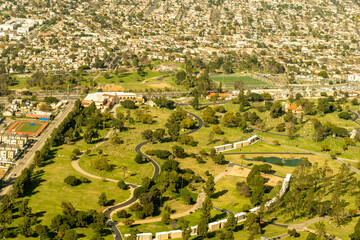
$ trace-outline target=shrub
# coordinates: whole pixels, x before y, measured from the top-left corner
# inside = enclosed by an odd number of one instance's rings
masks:
[[[351,119],[352,115],[351,113],[347,112],[342,112],[338,114],[338,117],[344,119],[348,120]]]
[[[220,127],[219,125],[215,125],[212,127],[212,131],[217,134],[221,135],[225,134],[224,133]]]
[[[78,178],[81,182],[82,183],[90,183],[91,182],[88,178],[81,176]]]
[[[79,148],[76,148],[71,152],[77,155],[81,152],[80,151]]]
[[[127,190],[128,189],[128,185],[123,181],[125,180],[119,180],[117,184],[117,185],[120,189]]]
[[[151,156],[155,156],[161,159],[166,159],[171,155],[172,155],[170,151],[166,150],[147,150],[146,153],[147,154]]]
[[[129,214],[125,211],[127,210],[119,210],[121,211],[117,212],[117,217],[120,218],[128,218],[129,216]]]
[[[273,143],[274,145],[279,146],[281,145],[278,140],[274,140]]]
[[[296,229],[292,229],[291,231],[289,228],[288,233],[291,237],[297,237],[298,233],[297,233]]]
[[[129,218],[124,221],[125,226],[131,226],[135,221],[133,219]]]
[[[70,158],[70,160],[74,160],[77,156],[77,154],[73,153],[71,153]]]
[[[93,165],[95,169],[100,170],[109,171],[111,168],[110,164],[109,164],[107,159],[103,157],[99,157],[99,158],[94,159],[92,163],[92,165]]]
[[[140,164],[145,162],[143,157],[142,154],[138,153],[137,154],[134,160],[136,163]]]
[[[64,181],[65,183],[71,186],[76,186],[80,184],[81,183],[79,179],[78,180],[75,176],[71,176],[71,175],[67,177],[64,179]]]
[[[141,187],[136,188],[134,191],[134,196],[137,198],[139,198],[141,195],[142,194],[146,192],[146,189],[145,188],[140,186]]]
[[[237,182],[236,185],[237,189],[240,193],[242,195],[247,198],[251,196],[251,193],[250,188],[246,182],[244,181],[240,182]]]
[[[188,135],[183,135],[179,137],[177,141],[178,142],[181,144],[193,146],[196,146],[196,142],[195,142],[193,137]]]
[[[192,199],[190,195],[185,195],[184,198],[185,203],[188,205],[192,203]]]
[[[226,110],[224,106],[217,106],[213,108],[215,109],[214,110],[217,112],[221,113],[225,113],[226,111]]]
[[[122,107],[129,109],[135,109],[135,102],[130,100],[125,100],[120,103]]]
[[[85,152],[86,155],[90,155],[91,151],[91,149],[87,149]]]
[[[174,145],[172,148],[172,149],[174,156],[178,157],[179,158],[183,158],[187,157],[187,153],[186,155],[184,148],[180,146]]]
[[[222,153],[218,153],[220,154],[217,154],[212,158],[215,163],[221,165],[225,163],[225,158],[223,154]]]
[[[208,154],[207,153],[205,149],[201,149],[199,152],[199,154],[204,156]]]
[[[331,150],[329,146],[327,144],[323,144],[322,146],[321,144],[321,151],[330,151]]]
[[[196,121],[190,118],[186,118],[184,119],[180,122],[180,126],[185,129],[190,129],[195,128],[196,124]]]
[[[280,123],[276,126],[276,130],[279,132],[284,132],[285,130],[285,123]]]
[[[201,164],[206,163],[206,160],[205,162],[201,156],[196,156],[196,159],[197,163]]]

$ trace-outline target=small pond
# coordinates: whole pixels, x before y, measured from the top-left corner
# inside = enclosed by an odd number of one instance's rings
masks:
[[[250,159],[246,159],[244,160],[251,161],[264,162],[276,165],[284,166],[295,167],[299,165],[303,160],[301,159],[290,159],[275,157],[257,157],[259,158]],[[312,163],[308,162],[310,166],[312,165],[310,164]]]

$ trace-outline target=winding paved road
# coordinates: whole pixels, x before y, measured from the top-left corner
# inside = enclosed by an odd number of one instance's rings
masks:
[[[103,211],[107,219],[108,219],[107,224],[113,234],[115,240],[123,240],[122,236],[119,230],[116,226],[116,222],[112,221],[112,214],[117,211],[121,209],[125,208],[136,202],[137,198],[133,196],[133,192],[135,188],[140,186],[130,183],[126,184],[131,187],[132,193],[130,198],[124,202],[115,205],[108,208]],[[161,169],[158,163],[152,158],[141,151],[142,147],[149,143],[149,141],[144,141],[139,144],[134,148],[135,152],[141,154],[145,158],[153,165],[154,169],[152,179],[156,181],[156,177],[161,173]],[[72,161],[71,164],[75,170],[82,174],[91,178],[98,179],[104,179],[108,181],[114,182],[118,182],[118,180],[107,178],[100,177],[89,173],[85,171],[80,167],[78,162],[83,153],[84,155],[84,151],[80,153],[79,157]],[[194,117],[198,122],[198,127],[180,135],[188,135],[194,133],[199,130],[203,127],[203,123],[202,119],[198,116],[190,112],[186,111],[185,112]],[[193,211],[201,205],[205,197],[200,193],[197,200],[197,204],[189,211]],[[96,144],[93,148],[96,148],[109,139],[109,138],[112,133],[112,129],[100,143]],[[186,215],[189,214],[187,210]],[[168,137],[164,139],[169,139]]]
[[[115,240],[123,240],[122,236],[119,230],[116,225],[117,223],[112,220],[112,214],[120,209],[126,208],[138,200],[132,194],[130,198],[124,202],[118,204],[110,207],[104,210],[104,213],[108,220],[107,225],[113,233]],[[304,151],[300,153],[280,152],[270,152],[247,153],[243,152],[235,153],[224,153],[224,155],[239,154],[293,154],[316,155],[320,155],[329,157],[329,155],[290,146],[282,145],[283,146],[291,149]],[[142,147],[149,143],[149,141],[144,141],[136,146],[134,150],[139,153],[145,158],[153,165],[154,169],[152,179],[156,180],[156,177],[161,173],[161,169],[158,163],[152,158],[141,151]],[[202,119],[198,116],[190,112],[185,111],[190,115],[197,119],[198,123],[198,127],[188,132],[181,134],[182,135],[188,135],[193,133],[199,130],[203,127],[203,123]],[[91,174],[90,174],[83,170],[78,166],[77,161],[73,161],[72,165],[76,170],[85,175],[89,177],[100,179],[105,179]],[[185,212],[187,216],[187,214],[197,209],[200,203],[201,206],[204,196],[199,196],[202,194],[199,194],[196,206],[189,210]],[[217,180],[221,178],[226,173],[228,168],[237,165],[242,166],[238,164],[230,162],[226,170],[225,170],[217,176]],[[344,160],[349,161],[354,161],[354,160],[338,158],[334,159],[340,163],[344,163]],[[131,183],[127,183],[132,189],[132,191],[139,186]],[[350,168],[360,175],[360,170],[353,167]],[[285,227],[286,225],[271,223],[271,224]],[[117,180],[104,178],[109,181],[117,182]],[[261,130],[253,128],[253,130],[261,131]],[[275,176],[284,178],[283,176],[275,175]],[[204,105],[211,105],[211,103],[207,104],[201,104]],[[277,135],[281,135],[283,134],[272,133]],[[294,227],[294,225],[291,225],[287,227]],[[148,219],[153,221],[157,219]],[[186,104],[177,104],[180,105],[188,105]],[[179,213],[179,214],[183,216],[183,213]],[[223,104],[222,102],[217,104]],[[267,143],[274,144],[269,142]]]

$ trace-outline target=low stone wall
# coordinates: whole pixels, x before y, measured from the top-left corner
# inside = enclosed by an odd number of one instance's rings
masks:
[[[282,187],[279,192],[277,196],[265,203],[265,207],[267,208],[271,206],[275,201],[283,196],[288,188],[291,177],[291,174],[287,174],[282,185]],[[159,232],[155,234],[155,240],[173,239],[182,237],[182,231],[180,230],[173,230],[175,231],[163,232]],[[219,221],[210,223],[208,225],[208,231],[212,231],[220,229],[224,227],[228,219],[224,219]],[[237,222],[238,223],[242,221],[246,221],[247,213],[243,212],[240,213],[238,213],[234,214],[235,218]],[[143,233],[137,235],[137,240],[148,240],[152,239],[152,234],[150,233]],[[191,235],[197,235],[197,226],[193,226],[192,228],[191,226]],[[260,208],[259,206],[253,208],[248,211],[255,214]],[[130,236],[129,234],[125,234],[125,239]]]

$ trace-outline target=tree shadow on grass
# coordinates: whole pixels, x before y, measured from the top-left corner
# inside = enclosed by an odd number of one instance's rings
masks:
[[[223,191],[219,191],[212,195],[212,198],[216,199],[224,195],[229,191],[227,190],[221,190]]]
[[[115,204],[115,199],[110,199],[112,200],[109,200],[105,206],[111,206]]]
[[[213,222],[227,218],[227,213],[218,213],[220,214],[216,214],[215,216],[211,218],[210,222]]]
[[[45,171],[43,170],[39,170],[34,173],[33,174],[31,178],[31,182],[25,189],[24,196],[28,196],[29,197],[37,193],[39,191],[34,191],[42,182],[47,181],[41,177],[43,176]]]

